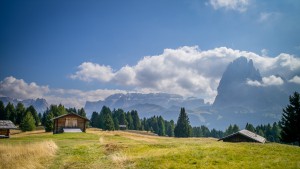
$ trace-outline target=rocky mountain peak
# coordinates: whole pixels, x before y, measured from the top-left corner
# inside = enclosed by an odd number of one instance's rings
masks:
[[[238,58],[229,64],[223,74],[217,90],[218,90],[218,94],[215,100],[214,105],[217,106],[226,106],[230,105],[234,103],[239,103],[239,99],[245,99],[247,94],[248,96],[251,87],[246,84],[247,80],[251,80],[262,81],[262,78],[258,69],[255,68],[252,59],[249,60],[243,56]],[[245,98],[244,97],[245,94]]]

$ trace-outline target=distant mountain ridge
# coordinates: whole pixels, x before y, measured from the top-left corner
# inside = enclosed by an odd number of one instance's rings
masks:
[[[110,96],[103,100],[100,100],[95,102],[87,101],[84,107],[89,117],[93,111],[100,112],[103,105],[110,107],[112,109],[121,108],[126,111],[137,110],[139,113],[140,117],[150,117],[156,115],[161,115],[167,119],[177,119],[181,107],[186,107],[190,110],[189,112],[192,118],[194,119],[190,120],[195,124],[200,123],[198,113],[195,113],[196,109],[202,106],[209,106],[204,103],[204,99],[196,98],[195,97],[185,98],[179,95],[174,94],[158,93],[143,94],[139,93],[129,93],[125,94],[114,94]]]
[[[45,99],[41,98],[33,99],[29,99],[21,100],[8,97],[0,97],[0,100],[5,104],[3,105],[7,105],[10,102],[11,103],[15,106],[20,102],[24,104],[25,107],[34,106],[34,107],[38,113],[42,113],[47,109],[48,105],[47,101]]]

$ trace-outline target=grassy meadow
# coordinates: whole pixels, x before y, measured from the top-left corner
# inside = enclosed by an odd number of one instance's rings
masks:
[[[215,139],[209,138],[174,138],[151,136],[144,132],[139,133],[135,133],[124,131],[102,131],[98,129],[88,129],[86,133],[70,133],[58,134],[46,133],[42,130],[33,131],[33,132],[18,133],[11,135],[11,139],[0,139],[0,168],[6,169],[13,168],[49,168],[53,169],[60,168],[231,168],[300,168],[300,148],[295,146],[291,146],[272,143],[263,144],[251,143],[229,143],[219,142]]]

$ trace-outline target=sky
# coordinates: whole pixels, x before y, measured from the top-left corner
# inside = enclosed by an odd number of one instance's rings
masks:
[[[83,107],[86,100],[93,101],[101,100],[112,94],[134,92],[144,93],[161,92],[204,98],[206,102],[212,103],[217,93],[217,87],[223,72],[228,64],[238,57],[243,56],[253,60],[254,64],[260,71],[263,77],[263,82],[249,81],[248,84],[262,87],[270,85],[281,85],[286,82],[300,84],[300,0],[275,0],[269,1],[249,0],[171,0],[155,1],[151,0],[137,1],[106,0],[108,1],[50,0],[41,1],[33,0],[24,1],[10,0],[0,0],[0,96],[5,96],[21,99],[29,99],[44,98],[51,104],[57,104],[61,103],[69,107]]]

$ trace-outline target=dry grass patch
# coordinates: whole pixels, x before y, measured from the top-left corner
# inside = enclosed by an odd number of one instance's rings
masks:
[[[46,162],[52,158],[55,154],[58,148],[54,141],[44,141],[40,142],[28,144],[13,145],[7,144],[0,144],[0,168],[10,169],[21,168],[28,169],[45,168],[48,166],[45,166]]]

